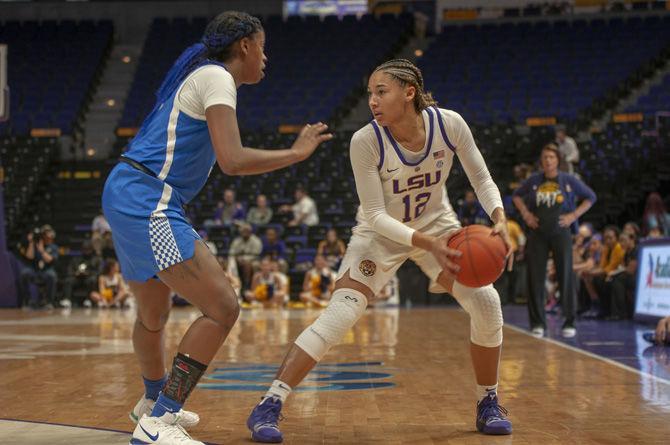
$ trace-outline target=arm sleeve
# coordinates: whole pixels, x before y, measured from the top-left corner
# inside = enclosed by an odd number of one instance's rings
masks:
[[[367,138],[358,131],[352,138],[350,146],[350,156],[358,195],[363,212],[368,222],[376,232],[388,238],[406,245],[412,245],[412,238],[414,230],[387,214],[381,179],[377,168],[379,156],[378,148],[375,148],[376,143]]]
[[[453,113],[452,118],[447,120],[452,122],[452,128],[456,143],[456,153],[470,182],[474,189],[479,201],[486,212],[490,217],[496,208],[503,208],[502,200],[498,189],[492,178],[484,160],[476,144],[469,128],[463,118],[458,113]]]
[[[526,199],[526,197],[531,188],[530,181],[528,177],[527,179],[523,181],[517,189],[513,191],[513,196],[523,198],[521,199]]]
[[[578,196],[583,199],[588,200],[593,204],[597,201],[597,197],[594,191],[581,180],[574,176],[570,175],[569,178],[570,183],[573,188]]]

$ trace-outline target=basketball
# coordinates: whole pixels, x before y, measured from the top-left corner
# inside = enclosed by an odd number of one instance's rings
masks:
[[[458,250],[463,254],[455,261],[461,267],[456,279],[464,285],[471,287],[481,287],[492,283],[503,273],[507,248],[501,236],[493,234],[491,228],[480,225],[472,225],[464,228],[451,237],[448,244],[450,248]]]

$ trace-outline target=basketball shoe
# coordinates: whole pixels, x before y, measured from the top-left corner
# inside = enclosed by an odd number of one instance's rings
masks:
[[[253,410],[247,421],[247,427],[252,433],[252,440],[257,442],[268,443],[279,443],[283,441],[283,436],[277,424],[281,420],[281,413],[282,403],[280,399],[275,397],[263,399]]]
[[[497,396],[495,392],[491,392],[477,404],[477,417],[476,426],[479,431],[485,434],[494,435],[507,435],[512,433],[512,425],[506,416],[509,413],[503,407],[499,406]]]
[[[160,417],[151,417],[144,414],[137,424],[132,437],[129,443],[131,445],[146,445],[150,444],[163,445],[204,445],[204,443],[199,441],[193,440],[179,423],[181,411],[175,414],[167,412]]]
[[[150,416],[151,413],[156,402],[150,399],[142,397],[131,412],[129,413],[129,417],[134,423],[138,423],[139,419],[144,415]],[[196,413],[181,409],[179,413],[178,422],[180,426],[186,429],[190,429],[196,426],[199,422],[200,418]]]

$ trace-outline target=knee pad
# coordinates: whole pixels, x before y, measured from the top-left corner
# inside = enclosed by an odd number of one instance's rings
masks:
[[[295,343],[315,360],[319,361],[331,347],[337,345],[363,314],[367,306],[367,298],[360,292],[350,289],[338,289],[333,294],[329,304],[317,320],[300,334]]]
[[[471,321],[471,342],[480,346],[487,347],[496,347],[502,344],[503,336],[502,332],[503,320],[500,299],[498,294],[493,285],[477,288],[467,287],[458,282],[454,282],[453,289],[453,293],[456,298],[465,311],[470,315]]]

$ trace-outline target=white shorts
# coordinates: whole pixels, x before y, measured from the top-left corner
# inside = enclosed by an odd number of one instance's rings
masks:
[[[408,259],[412,259],[431,280],[431,291],[447,291],[437,284],[436,281],[442,269],[433,255],[429,252],[419,248],[398,243],[376,232],[367,225],[358,225],[353,229],[351,238],[337,276],[338,279],[345,275],[348,270],[351,278],[369,287],[376,296],[395,274],[401,265]],[[428,225],[419,231],[436,237],[462,228],[454,212],[446,212]]]

